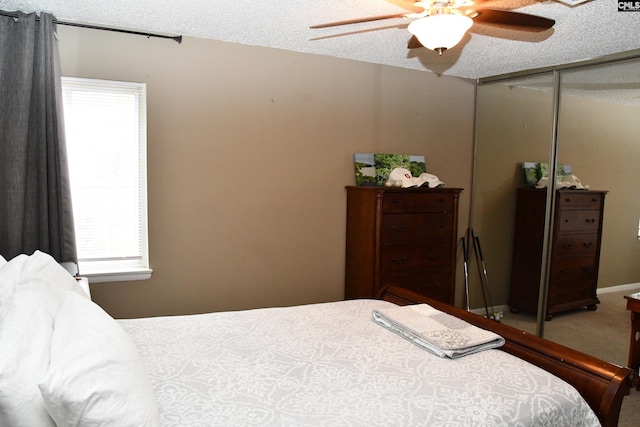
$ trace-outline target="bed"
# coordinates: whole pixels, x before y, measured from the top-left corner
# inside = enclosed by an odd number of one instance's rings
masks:
[[[386,287],[378,298],[218,313],[115,320],[95,305],[72,277],[46,254],[36,253],[7,261],[0,260],[0,425],[23,426],[105,425],[110,426],[415,426],[461,425],[616,426],[621,403],[629,388],[632,371],[599,360],[392,285]],[[429,310],[449,323],[497,336],[500,342],[459,357],[441,357],[373,320],[375,313],[393,313],[404,308]]]

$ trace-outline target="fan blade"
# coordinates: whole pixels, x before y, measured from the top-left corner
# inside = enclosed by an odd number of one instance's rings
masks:
[[[554,20],[534,15],[505,10],[493,9],[477,9],[470,15],[476,23],[494,24],[511,28],[522,31],[539,32],[544,31],[550,28],[555,24]]]
[[[382,15],[362,18],[358,18],[349,20],[340,21],[328,23],[315,25],[310,26],[309,28],[313,29],[333,27],[361,23],[382,20],[397,18],[402,18],[406,17],[406,14],[394,14],[390,15]]]
[[[414,34],[410,39],[407,46],[408,49],[413,49],[423,47],[423,46],[416,36]]]
[[[415,13],[420,13],[425,10],[425,6],[421,4],[416,4],[416,0],[386,0],[386,2],[402,8]]]

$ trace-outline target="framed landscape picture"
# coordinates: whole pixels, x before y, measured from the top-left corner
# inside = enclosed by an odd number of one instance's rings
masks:
[[[356,184],[358,186],[376,186],[377,184],[374,154],[372,153],[354,153],[354,161]]]
[[[550,167],[548,163],[542,162],[524,162],[522,163],[526,185],[529,187],[535,187],[538,182],[541,178],[548,178]],[[565,164],[558,164],[556,170],[556,177],[560,180],[565,176],[573,174],[571,165]]]
[[[354,162],[356,181],[356,185],[384,186],[392,170],[399,167],[409,170],[414,178],[426,172],[426,164],[424,156],[401,154],[367,153],[354,153]]]

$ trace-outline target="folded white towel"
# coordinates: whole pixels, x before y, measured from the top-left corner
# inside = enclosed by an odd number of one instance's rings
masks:
[[[393,307],[385,310],[373,310],[372,315],[374,321],[393,332],[411,341],[420,347],[441,357],[448,357],[454,359],[485,350],[502,346],[505,341],[500,335],[472,325],[465,321],[456,317],[438,310],[426,304],[413,305]]]

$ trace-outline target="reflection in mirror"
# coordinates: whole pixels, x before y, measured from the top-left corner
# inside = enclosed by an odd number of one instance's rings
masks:
[[[600,250],[563,256],[581,258],[563,270],[579,269],[584,274],[575,281],[563,280],[548,297],[558,307],[558,297],[585,300],[585,305],[577,308],[562,305],[545,324],[544,337],[617,364],[626,365],[629,347],[630,315],[626,310],[624,296],[640,291],[640,191],[635,188],[640,179],[640,52],[629,52],[626,59],[620,56],[604,61],[570,65],[537,75],[510,79],[485,79],[477,88],[476,147],[472,199],[471,226],[481,239],[494,304],[505,312],[503,322],[536,334],[536,317],[530,308],[523,307],[520,313],[514,314],[509,310],[517,283],[511,283],[516,223],[517,188],[526,187],[521,162],[554,162],[552,144],[557,143],[557,164],[571,166],[570,173],[591,191],[600,190],[604,205],[593,204],[591,212],[576,214],[585,221],[592,220],[599,226],[594,230],[564,230],[570,237],[569,248],[581,234],[592,235],[583,244],[589,245],[590,238],[601,234]],[[470,266],[471,308],[484,307],[479,277],[475,266]],[[588,277],[596,281],[599,304],[589,304]],[[548,251],[550,263],[549,275],[554,274],[552,237]],[[551,226],[559,227],[558,215],[549,222],[548,237],[556,232]],[[581,261],[593,256],[592,271]],[[554,106],[554,88],[559,92],[558,104]],[[558,199],[553,199],[553,206],[559,210]],[[534,297],[525,294],[524,300]]]
[[[549,72],[524,79],[511,80],[478,86],[477,92],[476,142],[474,168],[474,184],[472,198],[472,229],[480,241],[487,272],[491,301],[495,307],[505,307],[509,302],[511,282],[511,266],[513,250],[517,188],[528,187],[522,162],[531,162],[536,171],[539,163],[549,163],[553,125],[553,74]],[[485,307],[477,262],[471,250],[469,273],[470,307]],[[531,299],[534,308],[532,312],[516,319],[515,326],[532,333],[536,332],[535,316],[537,300],[537,287],[532,295],[523,296]],[[544,225],[544,205],[541,219]],[[535,185],[537,178],[530,184]]]
[[[578,316],[594,314],[588,318],[593,321],[610,320],[619,316],[625,318],[630,328],[629,313],[624,308],[624,295],[640,291],[640,242],[638,238],[638,225],[640,217],[640,191],[636,188],[640,178],[640,94],[640,60],[636,59],[564,71],[560,76],[560,106],[558,114],[558,163],[571,164],[573,173],[591,190],[605,190],[603,210],[600,253],[591,253],[589,248],[581,247],[580,262],[573,263],[587,273],[567,287],[567,291],[588,291],[590,279],[596,281],[599,300],[598,313],[579,314],[579,309],[559,315],[546,325],[546,337],[564,342],[562,322],[578,323]],[[625,328],[620,335],[599,337],[592,335],[594,353],[618,339],[628,346],[629,329]],[[609,361],[625,365],[628,357],[625,352],[609,355]],[[575,240],[596,241],[596,236],[588,236],[576,230]],[[598,221],[598,214],[592,210],[584,218]]]

